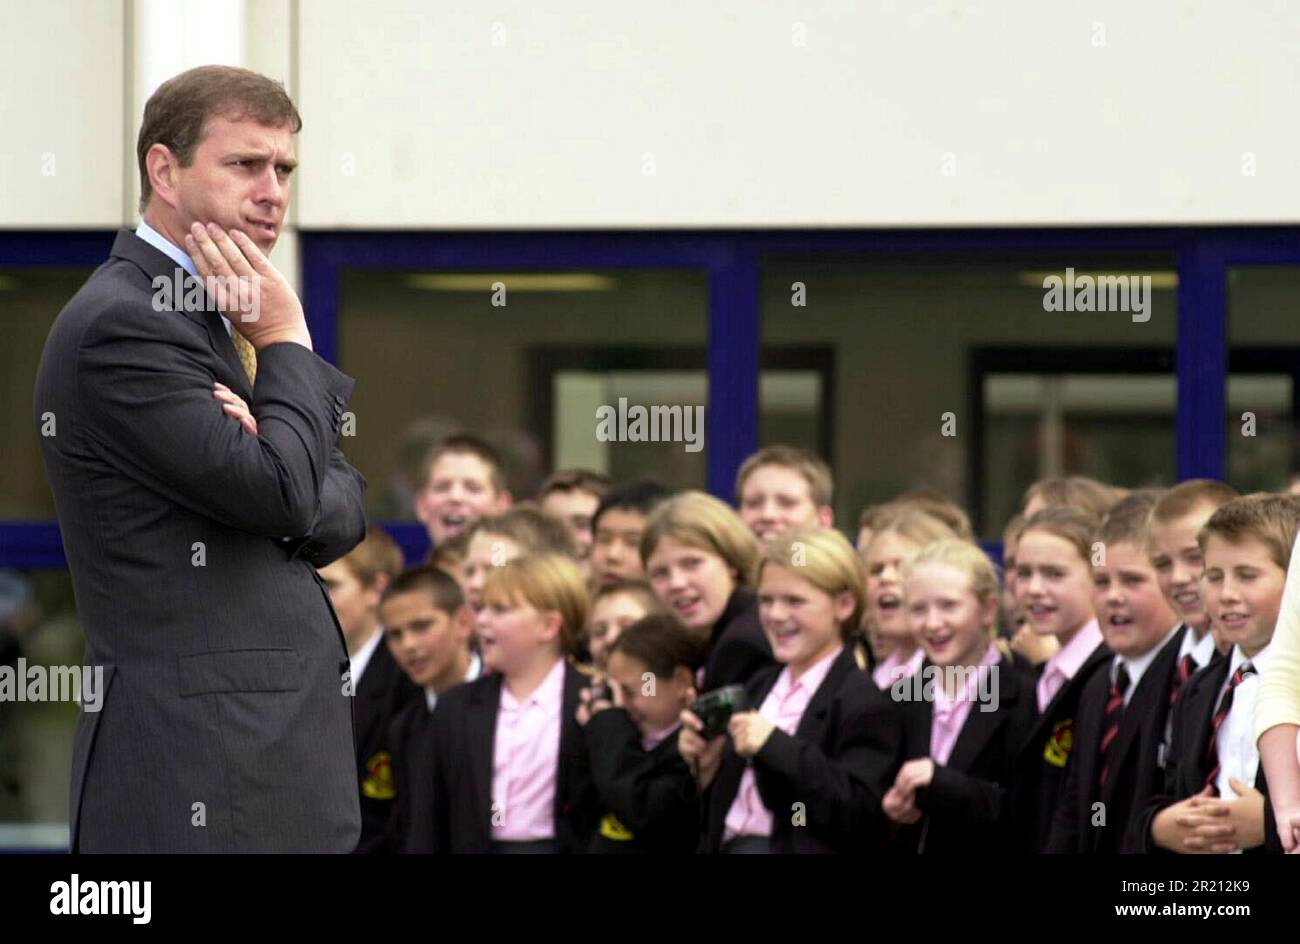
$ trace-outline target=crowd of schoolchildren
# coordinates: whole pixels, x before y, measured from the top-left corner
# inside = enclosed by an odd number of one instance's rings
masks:
[[[917,491],[862,512],[855,546],[833,527],[831,475],[824,461],[802,450],[775,445],[756,452],[739,469],[734,507],[700,491],[677,491],[648,480],[617,484],[583,470],[552,474],[533,501],[513,502],[494,450],[473,436],[457,434],[428,456],[415,508],[434,545],[427,562],[403,571],[401,552],[377,527],[350,554],[322,570],[350,652],[363,828],[359,852],[515,853],[1064,852],[1281,852],[1293,824],[1276,822],[1256,742],[1254,710],[1300,522],[1300,498],[1262,493],[1242,497],[1221,481],[1190,480],[1167,490],[1126,491],[1080,477],[1037,481],[1006,528],[1000,569],[974,541],[966,512],[941,496]]]

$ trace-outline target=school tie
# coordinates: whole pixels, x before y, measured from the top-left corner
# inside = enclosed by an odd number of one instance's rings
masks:
[[[1099,788],[1104,788],[1108,776],[1111,757],[1111,750],[1117,737],[1124,708],[1124,697],[1130,683],[1130,678],[1125,664],[1121,662],[1117,670],[1115,679],[1111,684],[1103,718],[1103,731],[1100,743],[1100,765]]]
[[[256,350],[244,336],[232,328],[230,335],[241,364],[248,378],[250,387],[254,386],[257,366]]]
[[[1176,702],[1182,687],[1198,667],[1197,663],[1191,653],[1187,653],[1182,656],[1177,665],[1175,683],[1170,693],[1169,706],[1171,710]]]
[[[1250,662],[1244,662],[1233,674],[1212,719],[1212,728],[1206,751],[1206,763],[1212,768],[1206,779],[1206,785],[1214,788],[1217,795],[1216,781],[1221,769],[1221,765],[1217,749],[1217,734],[1231,710],[1236,687],[1247,677],[1255,674],[1256,670]]]

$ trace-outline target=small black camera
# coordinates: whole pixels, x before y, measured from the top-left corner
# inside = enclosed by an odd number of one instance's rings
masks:
[[[747,710],[747,699],[744,687],[740,685],[728,685],[705,694],[698,699],[690,709],[705,725],[700,733],[705,740],[711,740],[726,732],[729,721],[733,714]]]

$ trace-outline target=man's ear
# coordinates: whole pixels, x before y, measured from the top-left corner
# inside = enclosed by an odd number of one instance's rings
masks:
[[[817,516],[821,526],[825,528],[832,528],[834,524],[834,512],[832,507],[828,505],[818,507]]]
[[[176,209],[178,201],[177,186],[177,177],[180,165],[176,157],[167,146],[160,143],[154,143],[146,154],[146,168],[153,194],[167,206]]]

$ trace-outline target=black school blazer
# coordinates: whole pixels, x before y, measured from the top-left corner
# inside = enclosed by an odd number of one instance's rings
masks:
[[[1067,765],[1065,780],[1045,852],[1057,853],[1115,853],[1127,848],[1133,831],[1140,828],[1136,821],[1152,797],[1162,789],[1164,773],[1159,764],[1171,692],[1176,684],[1176,660],[1185,626],[1167,641],[1144,673],[1123,713],[1113,750],[1112,770],[1104,790],[1098,796],[1099,748],[1110,684],[1109,667],[1093,673],[1081,697],[1075,730],[1075,743]],[[1104,804],[1104,825],[1093,825],[1095,803]]]
[[[588,851],[595,853],[694,853],[699,841],[700,805],[696,783],[677,748],[678,732],[674,732],[648,752],[641,747],[641,733],[626,711],[620,708],[611,708],[592,716],[585,729],[593,781],[603,814]]]
[[[1156,816],[1164,808],[1198,793],[1203,789],[1210,771],[1205,756],[1211,735],[1213,716],[1218,704],[1220,690],[1227,676],[1231,662],[1230,658],[1217,658],[1192,675],[1185,684],[1172,713],[1172,737],[1162,790],[1150,798],[1124,851],[1175,854],[1156,845],[1151,834],[1151,827]],[[1268,789],[1263,766],[1261,762],[1253,785],[1264,794],[1265,840],[1263,846],[1245,850],[1246,854],[1262,852],[1280,854],[1284,852],[1276,826],[1272,805],[1268,800]]]
[[[492,784],[495,730],[503,677],[495,673],[454,687],[440,694],[431,721],[433,782],[432,849],[435,853],[489,853],[491,849]],[[585,738],[575,716],[581,690],[589,685],[588,678],[566,660],[565,664],[554,815],[555,837],[559,853],[584,852],[599,815],[599,806],[590,775]]]
[[[1081,696],[1088,681],[1097,671],[1104,671],[1114,654],[1103,642],[1097,646],[1074,675],[1063,684],[1041,714],[1037,715],[1016,755],[1008,806],[1010,837],[1019,853],[1040,853],[1045,849],[1065,778],[1066,765],[1075,743],[1075,720]],[[1035,682],[1030,694],[1037,709],[1036,683],[1043,671],[1040,665],[1035,672]]]
[[[395,853],[432,853],[433,772],[431,717],[422,691],[420,700],[411,702],[390,722],[386,739],[386,747],[391,757],[395,793],[385,831],[385,845],[376,851]]]
[[[1035,721],[1036,707],[1033,671],[1022,661],[1013,662],[1003,656],[996,665],[997,709],[984,712],[978,702],[973,704],[945,765],[936,764],[932,784],[917,791],[916,802],[925,815],[919,823],[898,830],[895,839],[898,851],[942,854],[969,853],[972,848],[997,848],[1002,845],[1009,804],[1008,793],[1018,750]],[[933,717],[933,701],[922,699],[899,702],[903,718],[904,756],[907,760],[929,757]],[[923,673],[931,664],[927,658],[919,669]]]
[[[777,728],[752,760],[759,796],[774,816],[770,850],[775,853],[818,853],[871,851],[886,848],[886,824],[880,805],[885,791],[891,786],[902,760],[901,712],[856,663],[851,645],[844,647],[808,704],[793,737]],[[727,814],[737,794],[746,762],[736,754],[728,737],[719,770],[703,800],[706,817],[702,852],[717,852],[721,848]],[[747,687],[751,705],[756,711],[774,685],[784,666],[773,665],[756,676]],[[794,826],[795,803],[802,803],[807,824]]]
[[[738,587],[732,594],[723,612],[713,627],[705,660],[701,694],[731,684],[746,684],[759,672],[776,664],[769,642],[759,620],[757,596],[750,587]]]

